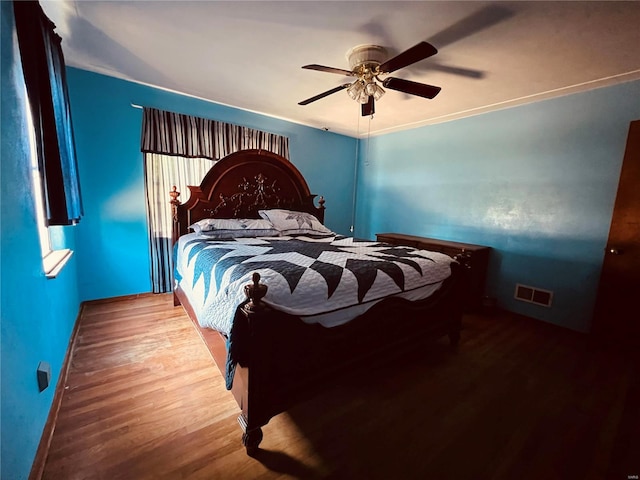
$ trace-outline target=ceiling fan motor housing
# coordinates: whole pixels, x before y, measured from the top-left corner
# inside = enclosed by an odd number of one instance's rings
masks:
[[[384,47],[375,45],[359,45],[352,48],[346,53],[346,57],[349,63],[351,70],[355,72],[359,70],[368,69],[373,70],[387,59],[387,51]]]

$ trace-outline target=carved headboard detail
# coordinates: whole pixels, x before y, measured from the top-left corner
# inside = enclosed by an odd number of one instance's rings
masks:
[[[191,224],[204,218],[259,218],[258,209],[283,208],[311,213],[324,223],[324,199],[320,197],[317,208],[314,203],[315,195],[311,194],[305,179],[293,164],[283,157],[263,150],[243,150],[232,154],[217,162],[205,176],[200,186],[189,186],[190,198],[183,204],[178,199],[179,193],[175,189],[170,193],[174,219],[174,241],[181,235],[187,233]]]

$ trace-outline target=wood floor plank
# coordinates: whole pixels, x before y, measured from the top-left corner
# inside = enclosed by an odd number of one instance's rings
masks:
[[[638,409],[639,368],[637,356],[600,348],[583,335],[513,314],[466,315],[459,349],[452,352],[444,338],[392,362],[380,361],[368,372],[337,382],[333,387],[275,417],[264,429],[265,438],[255,459],[247,456],[240,442],[241,432],[237,422],[238,408],[204,342],[180,306],[174,307],[171,295],[142,295],[84,304],[76,346],[43,475],[43,479],[303,479],[491,479],[566,479],[605,480],[640,474],[640,452],[629,451],[638,445],[632,432],[640,432]]]

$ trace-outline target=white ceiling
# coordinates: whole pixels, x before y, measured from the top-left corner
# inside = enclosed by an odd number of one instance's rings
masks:
[[[67,65],[167,89],[243,109],[351,136],[372,135],[425,125],[640,78],[640,1],[541,2],[375,1],[360,2],[344,1],[81,1],[40,1],[45,11],[58,27]],[[393,56],[423,40],[431,43],[440,51],[435,56],[394,72],[392,76],[443,87],[441,92],[433,101],[390,90],[377,102],[375,118],[360,117],[360,106],[341,91],[303,107],[298,102],[349,81],[350,77],[300,68],[312,63],[349,70],[345,54],[351,47],[361,44],[383,45]]]

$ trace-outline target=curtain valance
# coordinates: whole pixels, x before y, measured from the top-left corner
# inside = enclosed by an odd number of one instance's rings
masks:
[[[141,150],[146,153],[153,153],[194,158],[208,158],[214,160],[219,160],[234,152],[245,149],[264,149],[289,159],[289,143],[287,137],[228,123],[145,107],[143,115]]]

